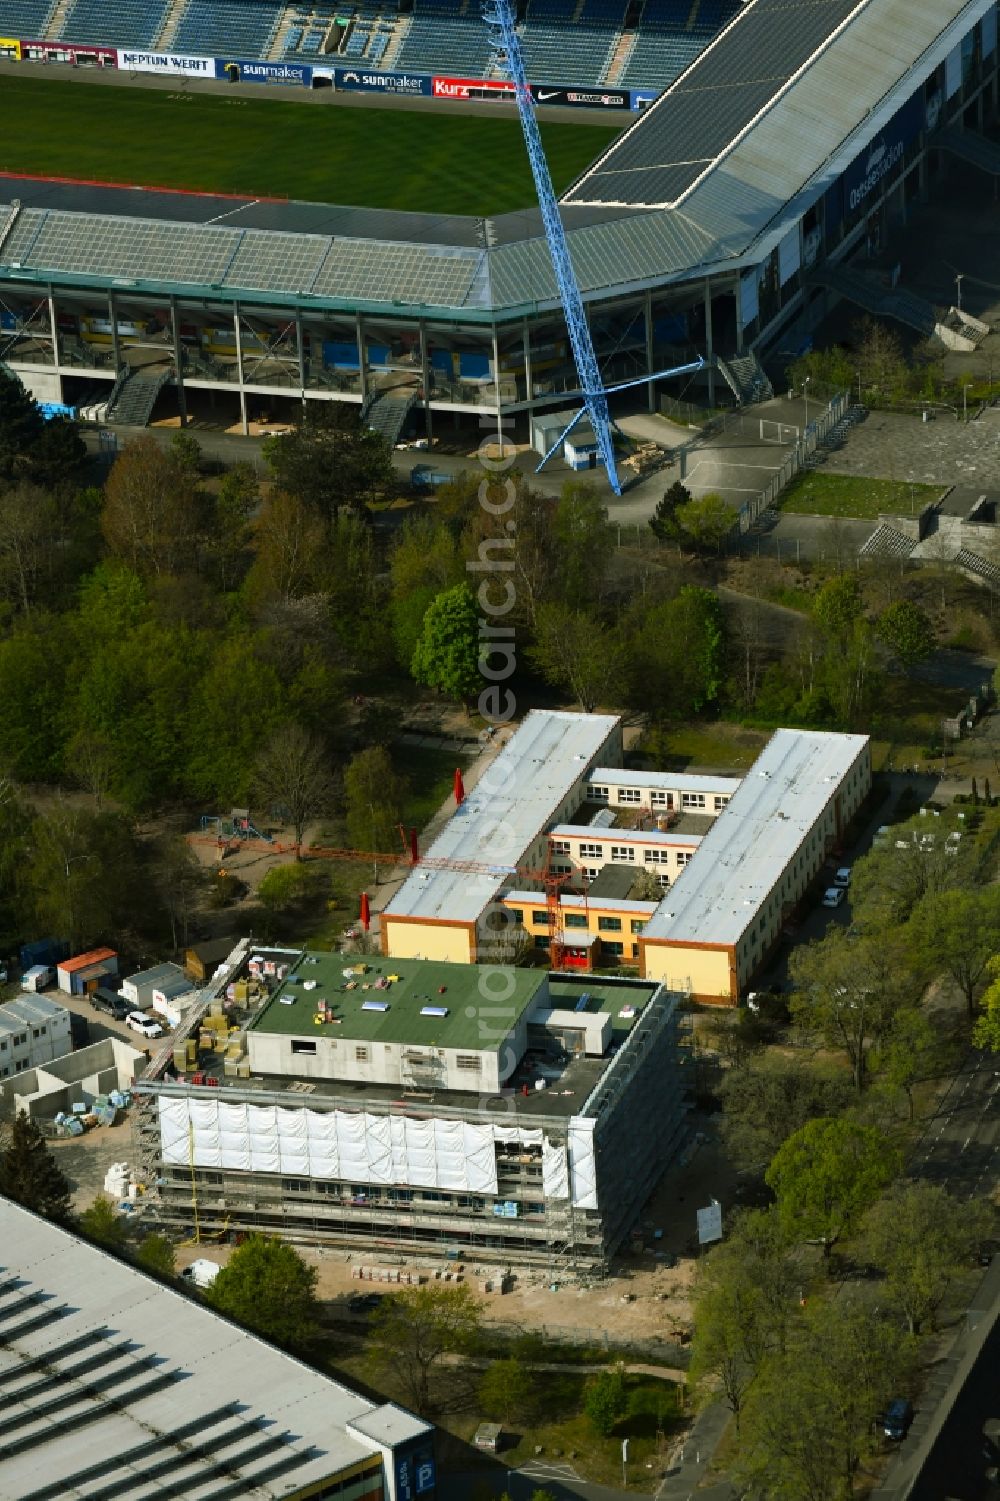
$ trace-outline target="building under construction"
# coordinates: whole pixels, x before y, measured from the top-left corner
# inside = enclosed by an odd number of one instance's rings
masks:
[[[443,963],[254,947],[247,941],[237,947],[203,993],[182,1035],[156,1055],[135,1085],[137,1156],[164,1228],[206,1238],[239,1231],[269,1231],[293,1240],[347,1245],[372,1258],[451,1254],[496,1263],[599,1270],[638,1222],[644,1202],[681,1145],[686,1107],[678,996],[657,983]]]

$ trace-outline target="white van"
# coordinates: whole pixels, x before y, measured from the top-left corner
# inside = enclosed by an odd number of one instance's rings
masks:
[[[201,1289],[205,1289],[211,1287],[218,1275],[221,1268],[216,1264],[204,1258],[199,1258],[190,1263],[180,1274],[181,1278]]]

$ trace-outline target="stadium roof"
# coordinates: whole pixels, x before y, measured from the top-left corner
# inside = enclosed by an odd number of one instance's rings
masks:
[[[584,296],[595,296],[752,264],[762,259],[872,139],[984,13],[991,0],[806,0],[752,0],[656,103],[563,195],[563,211],[574,265]],[[414,315],[443,311],[470,323],[557,306],[558,296],[549,254],[535,210],[491,219],[486,250],[482,223],[476,219],[52,184],[0,178],[0,198],[25,204],[13,224],[5,226],[0,203],[0,277],[200,294],[219,300],[236,299]]]
[[[735,944],[755,918],[763,902],[868,742],[867,736],[784,729],[775,732],[752,768],[646,926],[643,938],[663,942]]]
[[[495,867],[495,873],[417,867],[385,908],[385,917],[437,918],[459,923],[474,923],[542,831],[557,814],[563,802],[602,751],[620,720],[615,716],[532,709],[428,850],[425,857]]]
[[[265,1501],[316,1489],[346,1469],[380,1458],[379,1444],[432,1432],[428,1426],[394,1408],[380,1407],[109,1254],[6,1200],[0,1200],[0,1389],[3,1393],[3,1443],[0,1449],[0,1495],[24,1501],[51,1501],[70,1496],[184,1496],[186,1501],[251,1495]]]

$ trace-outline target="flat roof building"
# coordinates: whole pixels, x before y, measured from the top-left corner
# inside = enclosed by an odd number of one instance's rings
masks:
[[[182,1027],[195,1036],[205,1010],[224,1005],[230,1027],[217,1058],[200,1058],[196,1074],[182,1071],[183,1047],[160,1053],[134,1085],[141,1170],[163,1225],[178,1231],[191,1224],[194,1194],[201,1229],[263,1230],[302,1240],[353,1246],[366,1256],[441,1256],[445,1249],[502,1262],[602,1267],[633,1225],[649,1193],[680,1144],[685,1110],[678,998],[656,982],[572,976],[511,968],[256,948],[245,942]]]
[[[782,922],[812,883],[872,787],[869,737],[805,730],[777,730],[647,924],[639,940],[641,972],[706,1002],[736,1004],[756,969],[779,938]]]
[[[546,830],[554,823],[566,821],[584,800],[585,782],[598,760],[622,753],[620,718],[616,716],[535,710],[528,714],[390,902],[381,916],[382,951],[391,956],[469,963],[488,956],[490,934],[484,914],[517,869],[543,866],[546,853]]]
[[[252,1496],[271,1501],[338,1496],[347,1501],[411,1501],[418,1466],[424,1481],[419,1493],[432,1501],[436,1483],[432,1427],[392,1404],[377,1404],[259,1339],[188,1296],[8,1200],[0,1200],[0,1254],[4,1287],[0,1307],[0,1382],[4,1395],[4,1441],[0,1451],[0,1495],[20,1501],[59,1501],[70,1496],[183,1496],[185,1501],[219,1501],[223,1497]]]
[[[0,1006],[0,1080],[47,1063],[72,1051],[72,1030],[70,1014],[64,1006],[42,995],[25,993]]]

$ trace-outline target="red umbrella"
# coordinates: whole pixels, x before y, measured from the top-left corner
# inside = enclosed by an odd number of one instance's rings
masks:
[[[462,773],[460,768],[456,768],[454,774],[454,794],[456,806],[460,805],[464,800],[465,794]]]
[[[368,893],[366,891],[362,891],[360,899],[360,922],[365,932],[369,931],[371,917]]]

